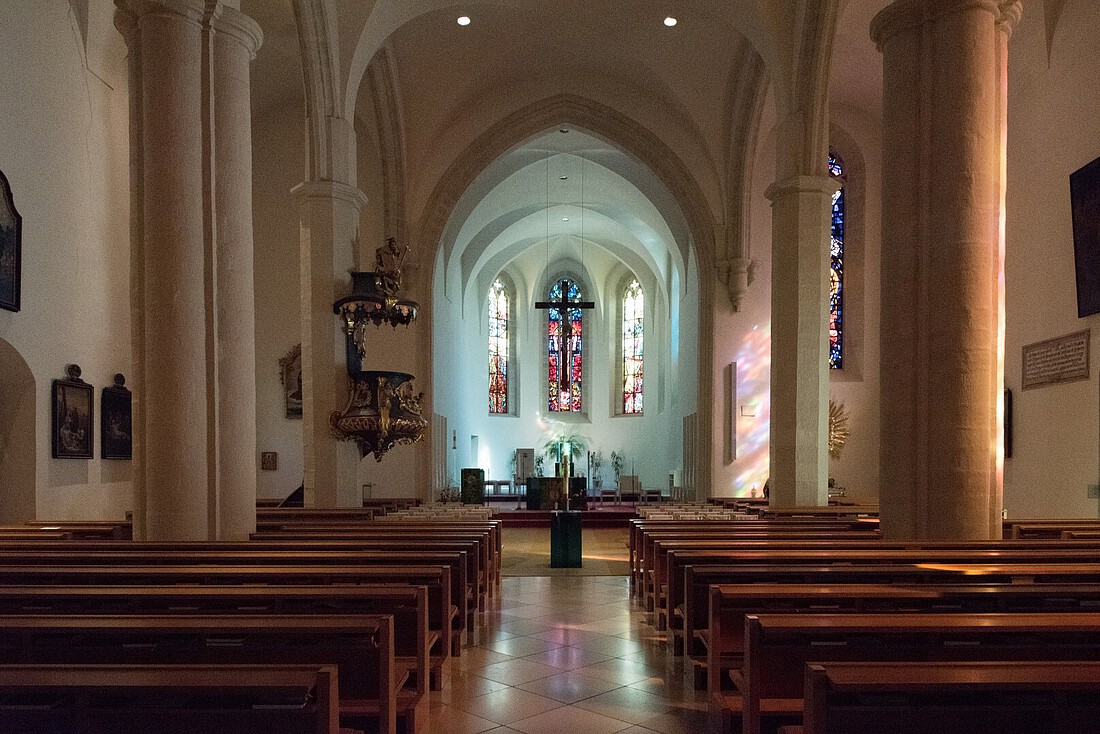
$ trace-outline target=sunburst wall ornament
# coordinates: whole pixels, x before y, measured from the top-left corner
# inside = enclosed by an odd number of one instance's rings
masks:
[[[828,451],[831,458],[836,459],[840,458],[841,451],[850,435],[850,431],[848,426],[849,416],[843,404],[838,404],[830,399],[828,425],[829,434],[828,439]]]

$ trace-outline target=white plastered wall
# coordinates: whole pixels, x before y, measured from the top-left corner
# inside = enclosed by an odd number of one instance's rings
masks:
[[[130,377],[128,122],[125,46],[112,23],[114,8],[110,0],[89,2],[86,28],[66,1],[0,3],[0,44],[6,61],[0,65],[0,166],[8,178],[23,224],[21,312],[0,311],[0,334],[27,362],[37,386],[35,406],[37,517],[47,519],[80,518],[121,518],[132,506],[131,462],[99,459],[99,394],[118,371]],[[63,377],[67,363],[80,364],[84,380],[95,387],[94,459],[51,459],[50,380]],[[0,416],[1,421],[15,420],[17,416]]]
[[[1100,377],[1096,366],[1100,350],[1099,316],[1077,318],[1069,174],[1100,156],[1100,96],[1096,80],[1100,78],[1100,6],[1091,0],[1067,0],[1049,48],[1042,5],[1028,4],[1009,44],[1008,177],[1006,231],[1006,329],[1005,386],[1013,391],[1014,456],[1005,462],[1004,505],[1009,517],[1097,517],[1098,499],[1089,497],[1088,486],[1097,484],[1100,467]],[[1084,329],[1092,330],[1090,380],[1025,390],[1021,390],[1022,346]]]
[[[281,382],[279,360],[301,342],[299,244],[299,220],[297,207],[289,191],[304,178],[303,147],[303,112],[300,99],[289,99],[284,103],[253,112],[254,259],[256,292],[256,363],[257,449],[261,452],[278,452],[277,470],[263,470],[257,460],[257,496],[261,498],[285,497],[303,482],[302,419],[287,417],[284,388]]]

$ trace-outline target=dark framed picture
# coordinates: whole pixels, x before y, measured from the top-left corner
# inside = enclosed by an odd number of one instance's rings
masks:
[[[268,471],[276,471],[278,468],[278,452],[261,452],[261,470]]]
[[[80,367],[71,364],[68,369],[68,379],[54,380],[52,384],[52,452],[53,458],[82,458],[89,459],[93,457],[93,427],[94,399],[92,386],[80,379]]]
[[[298,344],[279,360],[280,368],[280,377],[283,388],[287,418],[302,418],[302,368],[301,345]]]
[[[103,389],[101,399],[101,455],[103,459],[117,459],[128,460],[132,459],[132,393],[125,385],[125,377],[121,374],[115,374],[114,385]]]
[[[16,209],[9,184],[4,174],[0,171],[0,308],[16,312],[20,310],[21,234],[21,218]]]

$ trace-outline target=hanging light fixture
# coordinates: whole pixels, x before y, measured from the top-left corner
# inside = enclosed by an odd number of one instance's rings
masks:
[[[414,394],[412,384],[414,376],[408,373],[361,369],[366,353],[367,325],[380,326],[387,322],[393,327],[411,324],[417,317],[419,306],[417,302],[399,298],[402,266],[409,250],[408,246],[400,247],[392,237],[376,253],[377,270],[372,272],[352,271],[352,294],[334,302],[334,313],[340,317],[346,340],[346,360],[350,383],[349,402],[343,411],[334,411],[330,417],[330,427],[336,438],[357,443],[362,458],[373,452],[376,462],[395,445],[414,443],[423,439],[428,423],[421,413],[422,393]]]

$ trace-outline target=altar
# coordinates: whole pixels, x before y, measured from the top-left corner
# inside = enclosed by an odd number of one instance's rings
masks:
[[[526,487],[527,509],[532,510],[563,510],[567,508],[566,501],[564,480],[560,477],[528,477]],[[570,477],[569,482],[569,493],[572,501],[568,509],[579,510],[586,509],[587,486],[585,477]]]

